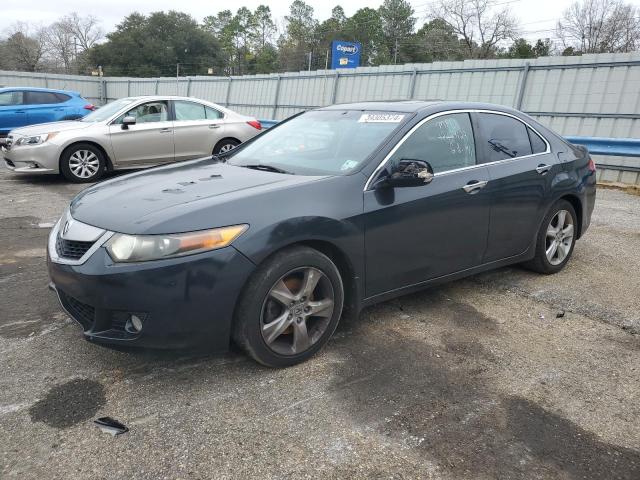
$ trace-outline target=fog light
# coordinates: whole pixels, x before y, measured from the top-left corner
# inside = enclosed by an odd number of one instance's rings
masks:
[[[135,315],[131,315],[128,319],[125,325],[125,330],[129,333],[136,334],[140,332],[143,327],[142,321],[139,317]]]

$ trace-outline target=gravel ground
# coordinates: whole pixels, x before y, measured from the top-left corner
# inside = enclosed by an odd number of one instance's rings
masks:
[[[115,351],[84,342],[78,326],[65,316],[46,287],[45,242],[49,229],[78,188],[55,178],[17,178],[0,171],[0,429],[0,478],[150,478],[379,478],[488,479],[493,478],[640,479],[640,198],[612,190],[600,190],[591,228],[578,245],[566,270],[548,278],[515,267],[502,269],[367,308],[357,320],[342,324],[324,352],[305,364],[284,370],[264,369],[237,352],[215,356],[200,352]],[[99,416],[112,416],[130,427],[129,433],[112,438],[91,423]]]

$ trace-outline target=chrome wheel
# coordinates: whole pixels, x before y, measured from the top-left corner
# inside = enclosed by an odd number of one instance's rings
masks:
[[[96,175],[100,167],[100,161],[96,154],[89,150],[84,150],[76,150],[69,158],[69,171],[78,178],[87,179]]]
[[[291,271],[283,276],[272,286],[262,306],[260,325],[262,337],[267,346],[273,351],[282,355],[295,355],[305,352],[320,339],[327,329],[333,315],[335,298],[332,284],[328,277],[319,269],[311,267],[302,267]]]
[[[225,144],[220,147],[219,153],[225,153],[235,148],[236,145],[229,143]]]
[[[545,248],[547,259],[551,265],[555,266],[560,264],[566,259],[570,252],[574,239],[574,231],[573,218],[570,212],[566,210],[559,210],[552,218],[547,228]]]

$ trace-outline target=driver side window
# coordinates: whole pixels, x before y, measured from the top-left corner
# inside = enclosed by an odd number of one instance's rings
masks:
[[[394,166],[399,164],[400,160],[420,160],[429,162],[435,174],[457,169],[476,165],[476,156],[474,138],[470,117],[468,113],[454,113],[440,116],[429,120],[412,133],[396,151],[390,159],[390,164]]]
[[[130,110],[119,118],[116,123],[121,124],[124,117],[129,116],[136,117],[136,124],[144,123],[163,122],[168,120],[168,105],[166,101],[155,101],[153,102],[143,103]]]

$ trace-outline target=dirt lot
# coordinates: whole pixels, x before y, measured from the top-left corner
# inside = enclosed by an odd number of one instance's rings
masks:
[[[591,230],[577,245],[572,261],[561,274],[545,278],[516,267],[502,269],[365,309],[359,320],[343,324],[326,349],[308,363],[282,371],[262,368],[239,353],[217,356],[193,352],[115,351],[84,342],[78,326],[66,317],[46,287],[45,240],[49,229],[78,188],[54,178],[16,178],[2,170],[0,180],[0,478],[384,478],[483,479],[487,478],[640,479],[640,197],[611,190],[600,190]],[[93,426],[93,419],[108,414],[131,427],[128,433],[114,438]]]

